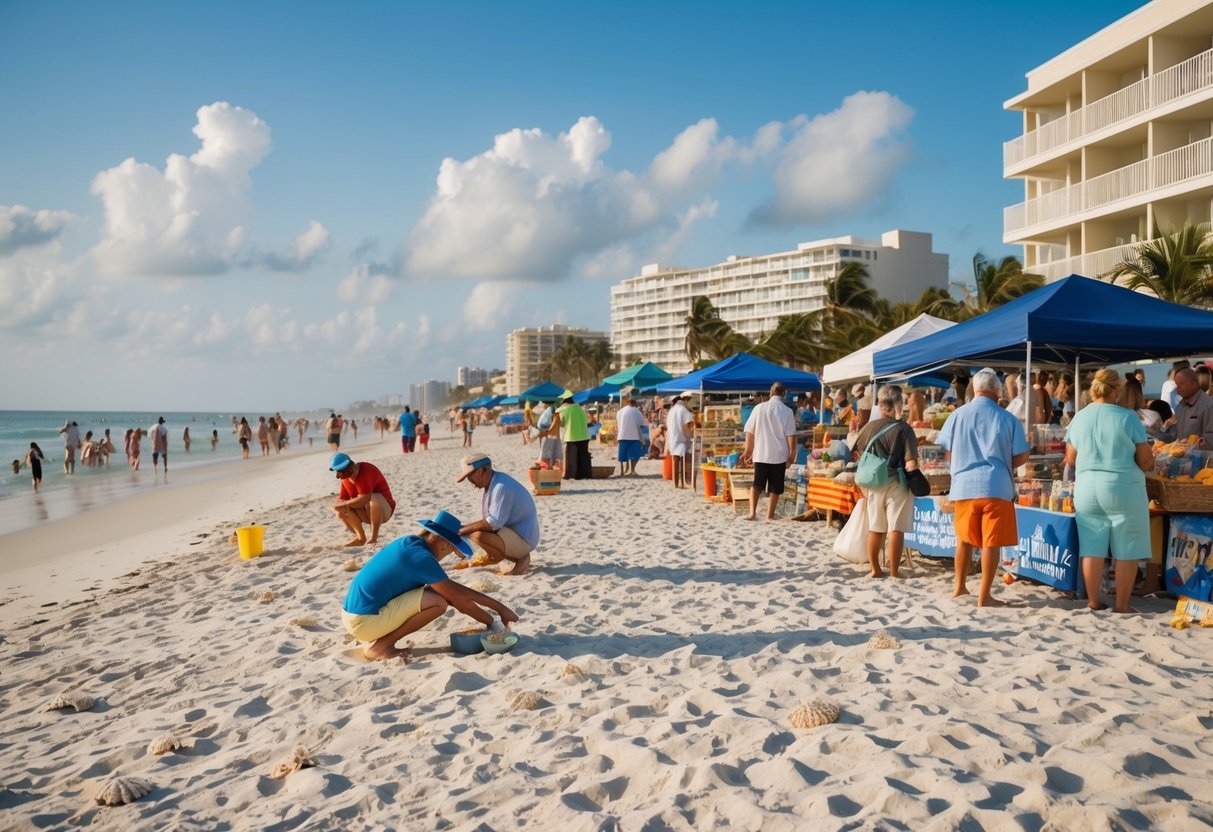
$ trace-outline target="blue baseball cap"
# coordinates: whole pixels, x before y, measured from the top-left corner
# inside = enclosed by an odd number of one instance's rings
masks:
[[[340,472],[345,470],[353,464],[353,460],[346,454],[342,452],[338,452],[331,458],[330,470],[336,472]]]

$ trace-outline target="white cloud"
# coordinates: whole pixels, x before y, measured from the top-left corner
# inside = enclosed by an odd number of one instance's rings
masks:
[[[795,135],[779,150],[773,179],[775,194],[771,202],[753,212],[750,219],[759,224],[781,226],[818,222],[858,211],[884,198],[898,167],[908,158],[911,147],[906,132],[915,112],[897,97],[885,92],[858,92],[846,98],[837,110],[808,119],[796,119],[790,125]]]
[[[84,288],[77,275],[77,264],[62,260],[59,241],[48,244],[23,247],[0,259],[0,329],[27,329],[46,324],[78,300],[84,293]]]
[[[670,146],[655,157],[649,168],[649,179],[655,187],[674,192],[681,192],[710,183],[718,177],[722,166],[735,155],[737,147],[736,141],[728,137],[718,141],[718,125],[715,119],[705,118],[683,130]]]
[[[253,113],[222,101],[199,108],[194,131],[202,145],[192,156],[169,155],[163,172],[131,158],[95,176],[91,188],[104,204],[105,222],[103,239],[92,251],[100,268],[105,274],[183,276],[222,273],[238,262],[246,242],[243,224],[249,212],[250,173],[271,148],[270,128]]]
[[[517,301],[524,298],[528,292],[540,291],[543,284],[505,281],[486,281],[475,286],[463,304],[462,326],[473,331],[491,331],[501,327],[518,306]]]
[[[344,302],[368,302],[374,304],[380,304],[390,299],[394,292],[394,283],[385,271],[372,264],[360,263],[337,285],[337,298]]]
[[[306,230],[295,237],[291,245],[285,252],[265,255],[261,260],[274,271],[299,272],[309,268],[329,246],[330,236],[325,226],[313,219]]]
[[[68,211],[38,210],[34,211],[22,205],[0,205],[0,257],[11,254],[22,248],[37,246],[53,241],[59,237],[73,217]]]

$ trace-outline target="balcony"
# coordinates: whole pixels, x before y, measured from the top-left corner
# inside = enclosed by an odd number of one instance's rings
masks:
[[[1004,172],[1028,162],[1035,162],[1048,155],[1088,143],[1089,138],[1100,131],[1140,119],[1149,112],[1193,94],[1213,92],[1213,48],[1144,79],[1046,124],[1004,144]]]
[[[1143,203],[1159,191],[1213,174],[1213,139],[1204,139],[1172,151],[1153,157],[1004,209],[1004,242],[1014,242],[1027,229],[1052,223],[1075,223],[1090,212],[1127,200]]]
[[[1133,243],[1031,266],[1025,268],[1025,272],[1041,275],[1047,283],[1075,274],[1096,278],[1106,275],[1126,259],[1134,256],[1140,243]]]

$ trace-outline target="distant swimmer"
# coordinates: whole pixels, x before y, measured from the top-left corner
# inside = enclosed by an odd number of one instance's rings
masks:
[[[64,435],[64,454],[63,467],[65,475],[70,475],[74,473],[75,455],[81,444],[78,427],[76,421],[67,421],[63,427],[59,429],[59,433]]]
[[[216,450],[218,443],[218,434],[217,429],[212,431],[212,434],[210,442],[212,451]]]
[[[25,463],[31,470],[33,487],[35,492],[39,491],[42,478],[42,467],[41,462],[46,459],[40,448],[36,442],[30,442],[30,448],[25,459]],[[17,473],[19,464],[17,460],[14,460],[14,473]]]
[[[164,471],[167,476],[168,438],[168,430],[163,416],[161,416],[152,431],[153,461],[153,469],[155,470],[161,458],[163,457]]]
[[[185,426],[183,430],[183,435],[182,437],[184,449],[186,453],[189,453],[191,442],[189,427]]]

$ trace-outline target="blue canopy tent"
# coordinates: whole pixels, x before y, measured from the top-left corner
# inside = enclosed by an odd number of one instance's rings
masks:
[[[516,406],[522,403],[519,396],[505,396],[497,403],[502,406]]]
[[[619,387],[630,386],[642,389],[650,389],[673,378],[671,374],[651,362],[643,362],[603,379],[603,385],[610,384]]]
[[[494,408],[501,404],[505,396],[486,396],[484,402],[479,406],[485,408]]]
[[[1025,366],[1029,378],[1034,364],[1072,367],[1078,380],[1080,362],[1106,365],[1141,359],[1164,359],[1213,351],[1213,313],[1160,300],[1152,296],[1073,274],[968,321],[908,343],[878,352],[872,358],[876,377],[919,374],[957,362]]]
[[[607,403],[620,400],[620,385],[604,383],[599,386],[580,391],[573,395],[573,401],[580,405],[591,403]]]
[[[518,397],[520,401],[538,401],[551,402],[560,401],[564,396],[566,389],[549,381],[547,381],[534,386],[521,393]]]
[[[488,397],[482,396],[464,403],[458,407],[462,410],[475,409],[484,405],[482,404]]]
[[[792,369],[773,363],[747,353],[741,352],[708,367],[658,385],[656,389],[660,393],[746,391],[765,391],[776,381],[783,382],[788,391],[793,392],[821,389],[820,379],[816,374]]]

